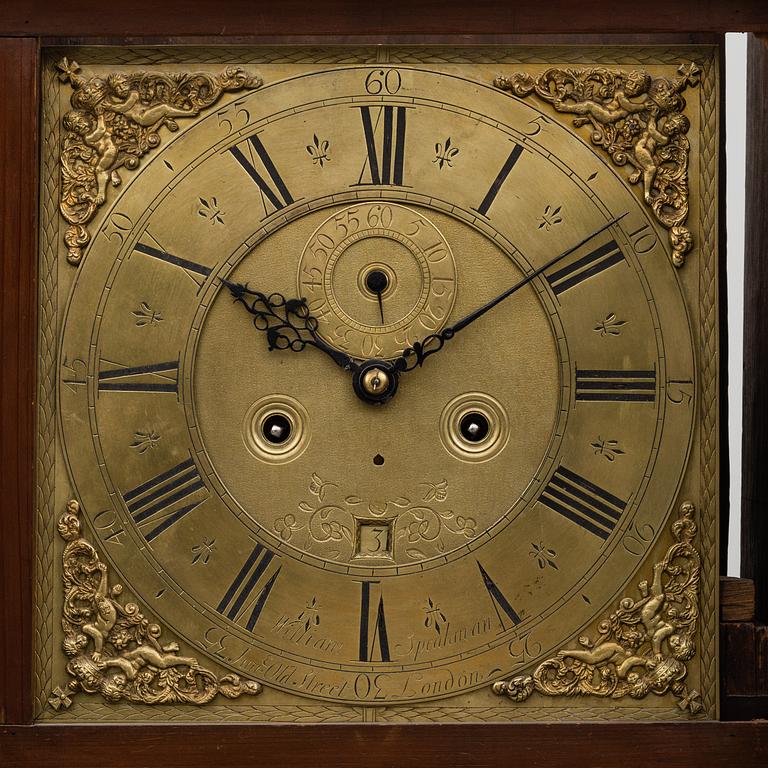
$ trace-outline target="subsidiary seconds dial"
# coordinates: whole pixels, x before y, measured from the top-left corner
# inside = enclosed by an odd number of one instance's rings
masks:
[[[414,209],[391,203],[371,202],[349,206],[327,218],[310,237],[301,255],[298,274],[297,294],[306,299],[310,313],[318,320],[318,333],[330,344],[359,359],[395,357],[405,347],[442,327],[450,313],[456,294],[456,268],[450,246],[441,232],[425,214]]]

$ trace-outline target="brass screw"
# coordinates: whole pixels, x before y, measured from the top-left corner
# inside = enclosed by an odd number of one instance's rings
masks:
[[[362,378],[362,387],[369,395],[378,395],[385,391],[389,387],[390,381],[389,375],[384,371],[379,368],[375,367],[365,372]]]

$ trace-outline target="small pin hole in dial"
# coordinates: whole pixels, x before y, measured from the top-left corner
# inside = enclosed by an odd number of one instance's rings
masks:
[[[377,454],[373,457],[373,461],[374,465],[380,466],[384,464],[385,460],[384,457],[379,454]]]

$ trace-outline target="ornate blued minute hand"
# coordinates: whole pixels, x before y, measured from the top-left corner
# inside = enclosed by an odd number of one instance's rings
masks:
[[[221,278],[221,283],[229,289],[235,301],[241,303],[253,317],[253,324],[258,330],[266,332],[269,350],[282,350],[301,351],[307,346],[312,346],[326,353],[342,369],[354,372],[359,367],[357,362],[344,353],[328,345],[317,332],[318,320],[311,315],[305,299],[285,299],[281,294],[275,293],[269,295],[250,289],[247,284],[234,283]]]
[[[499,295],[462,318],[452,325],[442,329],[439,333],[428,336],[403,350],[400,355],[392,364],[397,371],[408,371],[423,365],[424,361],[431,355],[439,351],[449,339],[453,338],[458,332],[469,325],[549,269],[561,260],[622,219],[626,213],[611,220],[566,250],[551,259]]]

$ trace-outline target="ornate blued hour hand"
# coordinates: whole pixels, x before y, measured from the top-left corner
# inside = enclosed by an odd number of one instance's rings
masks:
[[[328,345],[317,332],[318,320],[311,315],[305,299],[287,299],[278,293],[266,294],[253,290],[246,284],[232,282],[222,278],[220,282],[229,289],[235,301],[241,303],[253,317],[253,324],[256,329],[266,333],[269,350],[288,350],[296,352],[303,351],[308,345],[325,352],[342,369],[354,372],[358,367],[358,363],[344,353]]]
[[[566,250],[551,259],[516,283],[499,295],[462,318],[452,325],[442,329],[439,333],[430,335],[403,350],[401,355],[391,363],[396,370],[402,372],[411,370],[422,365],[427,358],[441,349],[447,341],[454,337],[456,333],[469,325],[559,262],[595,237],[621,220],[626,213],[611,220]]]

